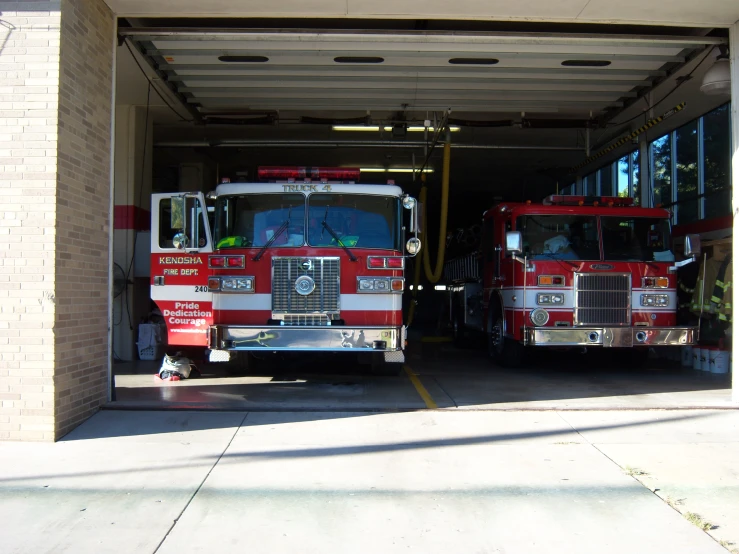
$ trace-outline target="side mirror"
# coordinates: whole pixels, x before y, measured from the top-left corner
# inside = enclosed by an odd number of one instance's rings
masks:
[[[402,199],[402,203],[404,208],[411,211],[410,220],[410,229],[409,229],[411,233],[416,233],[419,231],[418,218],[418,203],[415,198],[405,195]]]
[[[189,245],[189,239],[185,233],[180,232],[176,234],[173,238],[173,245],[178,249],[182,250],[186,249]]]
[[[171,219],[170,228],[173,229],[181,230],[185,229],[185,222],[186,200],[184,196],[171,197]]]
[[[414,237],[409,239],[406,244],[406,248],[410,256],[416,256],[420,252],[421,248],[421,243],[420,239]]]
[[[689,234],[684,237],[684,247],[683,252],[686,257],[695,257],[699,255],[701,251],[701,243],[700,236],[696,234]]]
[[[506,252],[513,255],[521,254],[523,250],[522,236],[520,232],[516,231],[506,232]]]

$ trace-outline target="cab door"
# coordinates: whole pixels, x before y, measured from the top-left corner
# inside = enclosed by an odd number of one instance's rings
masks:
[[[208,327],[213,324],[213,297],[208,288],[208,256],[213,250],[213,246],[206,202],[203,193],[152,194],[151,273],[151,298],[158,306],[166,323],[169,345],[198,346],[208,346]]]

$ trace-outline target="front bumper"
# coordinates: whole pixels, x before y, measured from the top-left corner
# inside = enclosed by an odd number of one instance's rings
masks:
[[[209,348],[213,350],[243,351],[258,350],[283,351],[287,350],[310,351],[344,351],[348,350],[390,352],[403,350],[405,343],[405,327],[358,327],[336,326],[248,326],[216,325],[209,328]]]
[[[652,346],[679,346],[696,344],[698,340],[698,327],[568,327],[566,328],[527,328],[525,335],[525,344],[532,346],[591,346],[614,347]]]

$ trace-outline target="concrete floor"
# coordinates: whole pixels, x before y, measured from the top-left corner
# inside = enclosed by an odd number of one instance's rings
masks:
[[[159,367],[158,361],[115,365],[116,400],[110,407],[146,409],[159,407],[252,410],[348,410],[387,411],[429,408],[468,410],[535,410],[707,408],[732,408],[729,376],[707,374],[681,368],[673,362],[652,359],[643,369],[632,368],[625,353],[597,352],[584,355],[568,352],[541,351],[523,369],[511,370],[493,366],[482,351],[471,349],[457,349],[447,343],[429,343],[407,356],[406,371],[395,377],[371,377],[351,360],[339,355],[318,359],[309,356],[288,360],[269,359],[257,373],[244,376],[229,375],[222,364],[201,364],[203,377],[179,382],[162,382],[154,377]],[[410,379],[408,372],[418,375]]]
[[[332,412],[288,412],[129,411],[103,410],[56,444],[0,443],[0,551],[4,553],[139,553],[240,552],[361,553],[395,552],[568,553],[721,554],[739,538],[739,411],[515,411],[423,410],[402,413]]]

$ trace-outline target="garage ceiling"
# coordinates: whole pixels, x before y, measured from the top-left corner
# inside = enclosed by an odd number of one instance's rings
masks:
[[[284,111],[341,113],[360,116],[368,112],[441,111],[449,108],[455,113],[474,114],[531,112],[581,118],[600,117],[617,111],[708,46],[726,42],[722,38],[703,36],[599,35],[548,33],[476,33],[407,31],[403,32],[158,28],[120,28],[119,33],[134,42],[194,112],[204,115]]]
[[[539,21],[585,23],[682,25],[714,27],[731,25],[739,19],[739,3],[729,0],[703,0],[699,3],[694,0],[623,0],[616,2],[609,0],[520,0],[513,2],[509,0],[456,0],[452,2],[445,0],[273,0],[269,2],[261,0],[125,0],[105,0],[118,16],[199,17],[241,17],[324,18],[387,19],[447,19],[489,21]]]

